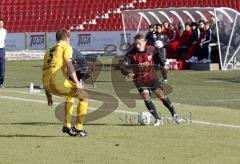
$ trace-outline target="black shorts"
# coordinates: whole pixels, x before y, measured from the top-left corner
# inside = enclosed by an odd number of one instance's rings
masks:
[[[141,93],[145,90],[148,90],[149,92],[157,90],[159,88],[146,87],[139,87],[141,88],[137,88],[139,93]]]
[[[135,83],[136,86],[139,92],[140,93],[141,93],[145,90],[149,90],[149,92],[154,91],[158,89],[159,89],[163,90],[162,83],[158,80],[160,79],[154,79],[148,82],[142,83],[137,83],[137,84]]]

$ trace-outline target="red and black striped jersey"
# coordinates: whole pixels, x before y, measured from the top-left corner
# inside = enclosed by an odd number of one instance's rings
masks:
[[[157,72],[156,74],[154,64],[154,60],[153,56],[155,55],[155,47],[151,46],[146,46],[145,49],[145,51],[141,52],[134,48],[127,53],[125,57],[126,57],[132,69],[134,74],[135,74],[134,79],[135,84],[140,84],[148,82],[159,78],[155,77],[157,76]]]

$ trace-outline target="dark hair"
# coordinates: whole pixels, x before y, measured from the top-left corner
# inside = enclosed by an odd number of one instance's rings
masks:
[[[196,22],[192,22],[191,25],[191,27],[196,26],[197,28],[198,24]]]
[[[205,24],[205,21],[204,20],[200,20],[199,23],[200,24],[201,23]]]
[[[63,28],[61,29],[59,29],[56,34],[56,40],[59,41],[67,39],[65,38],[70,38],[70,32]]]
[[[145,35],[144,35],[140,33],[139,33],[134,36],[134,40],[143,39],[145,39]]]
[[[191,26],[190,23],[186,22],[188,23],[185,23],[185,26]]]
[[[4,21],[3,20],[0,16],[0,21]]]
[[[211,22],[205,22],[205,25],[207,25],[211,26]]]
[[[156,27],[159,27],[163,28],[163,25],[161,24],[156,24]]]
[[[152,28],[154,28],[154,25],[149,25],[149,29]]]

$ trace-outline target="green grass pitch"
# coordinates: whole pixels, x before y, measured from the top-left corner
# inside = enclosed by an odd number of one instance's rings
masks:
[[[173,92],[169,96],[179,114],[188,119],[191,112],[192,119],[192,123],[188,122],[178,125],[172,122],[165,122],[164,126],[154,127],[150,125],[146,126],[140,126],[137,122],[136,113],[142,111],[147,111],[141,98],[136,100],[136,104],[129,107],[126,103],[131,103],[131,97],[119,98],[118,94],[124,95],[124,87],[133,84],[121,81],[121,77],[119,70],[112,69],[107,65],[102,66],[100,62],[111,63],[111,59],[109,58],[98,62],[94,75],[98,78],[94,89],[89,82],[85,82],[88,89],[92,93],[96,92],[100,96],[96,97],[98,101],[91,101],[89,113],[97,109],[105,102],[109,108],[116,105],[117,109],[112,113],[104,117],[87,123],[85,127],[90,136],[84,138],[76,137],[78,138],[69,137],[61,132],[62,124],[54,115],[56,105],[52,107],[47,106],[43,90],[38,94],[30,95],[28,89],[30,82],[34,82],[35,86],[40,86],[41,76],[41,69],[42,61],[8,61],[6,64],[6,87],[0,90],[0,163],[9,164],[13,164],[17,163],[24,164],[61,164],[74,163],[78,164],[82,163],[91,164],[155,164],[159,163],[168,164],[240,164],[240,144],[239,140],[240,132],[240,71],[218,71],[214,72],[202,71],[173,71],[169,72],[169,84],[174,88]],[[165,116],[170,116],[167,110],[157,99],[153,99],[157,108],[160,113]],[[115,102],[107,98],[102,103],[101,93],[108,95],[115,99]],[[57,104],[65,101],[61,98],[55,96],[53,101]],[[116,75],[113,80],[110,75]],[[135,88],[130,91],[136,93]]]

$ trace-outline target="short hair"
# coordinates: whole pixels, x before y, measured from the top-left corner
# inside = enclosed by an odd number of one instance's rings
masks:
[[[154,25],[149,25],[149,29],[152,28],[154,28]]]
[[[70,36],[70,32],[63,28],[62,28],[58,30],[56,34],[56,40],[59,41],[64,40],[68,38],[70,38],[71,34]]]
[[[205,22],[205,25],[207,25],[211,26],[211,22]]]
[[[145,40],[145,35],[144,35],[140,33],[139,33],[134,36],[134,40],[143,39]]]
[[[200,24],[201,23],[205,24],[205,21],[204,20],[200,20],[198,23]]]
[[[3,20],[0,16],[0,21],[4,21]]]
[[[192,26],[196,26],[197,28],[198,24],[196,22],[192,22],[191,24],[191,28]]]
[[[188,23],[185,23],[185,26],[190,26],[191,27],[190,23],[186,22]]]
[[[156,27],[159,27],[163,28],[163,25],[161,24],[156,24]]]

